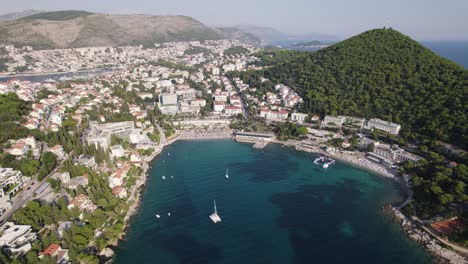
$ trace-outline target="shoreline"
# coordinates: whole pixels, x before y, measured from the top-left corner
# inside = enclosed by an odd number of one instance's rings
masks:
[[[405,233],[408,238],[416,242],[422,246],[426,252],[430,254],[433,259],[434,263],[441,264],[457,264],[468,263],[468,259],[457,251],[443,244],[431,234],[425,230],[412,220],[404,215],[397,207],[389,205],[384,206],[384,211],[388,213],[392,217],[400,224],[400,230]]]
[[[143,172],[136,185],[133,201],[128,210],[124,218],[124,229],[116,242],[112,244],[113,248],[117,249],[119,242],[125,238],[132,218],[139,210],[141,203],[141,197],[149,177],[150,165],[160,154],[166,146],[169,146],[175,142],[180,141],[229,139],[234,140],[232,133],[227,133],[227,130],[220,134],[219,132],[199,134],[190,134],[186,133],[178,134],[163,144],[142,162]],[[394,218],[400,221],[400,225],[401,231],[405,232],[408,238],[420,243],[427,252],[432,255],[435,263],[451,263],[455,264],[468,263],[465,258],[454,250],[442,247],[439,242],[422,229],[417,227],[413,222],[401,213],[399,207],[388,205],[392,207],[389,212]],[[318,148],[312,149],[302,149],[292,141],[283,142],[275,140],[270,143],[293,147],[297,151],[327,155],[347,164],[395,181],[404,192],[406,196],[402,204],[411,198],[411,191],[405,182],[404,182],[396,171],[390,172],[383,166],[359,156],[343,153],[329,153]],[[110,259],[112,262],[115,252]]]

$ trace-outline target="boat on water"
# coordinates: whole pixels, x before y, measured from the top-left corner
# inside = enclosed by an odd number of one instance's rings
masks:
[[[158,214],[155,215],[156,218],[160,218],[160,215]]]
[[[166,177],[164,176],[161,177],[163,178],[161,179],[166,180]]]
[[[226,172],[225,177],[228,178],[229,178],[228,169],[226,169]]]
[[[321,165],[322,165],[323,168],[327,168],[331,165],[335,163],[335,160],[325,156],[320,156],[314,160],[314,164]]]
[[[215,223],[221,222],[221,219],[217,212],[216,203],[215,199],[214,201],[214,212],[209,216],[211,220]]]
[[[166,214],[169,216],[171,216],[171,213],[169,212]]]
[[[172,179],[175,177],[171,176],[171,180]]]

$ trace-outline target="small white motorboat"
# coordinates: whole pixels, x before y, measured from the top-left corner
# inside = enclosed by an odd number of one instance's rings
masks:
[[[166,180],[166,177],[164,176],[161,177],[163,178],[161,179]]]
[[[228,169],[226,169],[226,172],[225,177],[228,179],[229,178]]]
[[[157,217],[155,218],[160,218],[160,215],[158,214],[154,215]]]
[[[172,179],[175,177],[171,176],[171,180]]]
[[[168,216],[171,216],[171,214],[172,213],[168,212]]]

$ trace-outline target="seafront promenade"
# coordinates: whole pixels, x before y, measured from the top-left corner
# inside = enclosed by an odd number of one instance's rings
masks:
[[[201,130],[188,130],[180,132],[181,133],[177,135],[176,140],[185,140],[206,139],[228,139],[232,138],[232,130],[227,128],[223,129]]]

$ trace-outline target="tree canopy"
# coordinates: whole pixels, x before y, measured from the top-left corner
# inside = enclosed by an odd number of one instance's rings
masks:
[[[316,52],[277,51],[260,53],[262,64],[271,66],[260,72],[276,83],[282,82],[291,86],[304,98],[303,111],[332,115],[341,114],[371,118],[376,117],[402,124],[402,136],[415,140],[420,136],[431,139],[438,139],[466,147],[468,143],[467,129],[468,125],[466,114],[468,110],[468,71],[461,66],[435,54],[427,48],[406,36],[392,29],[371,30]]]

